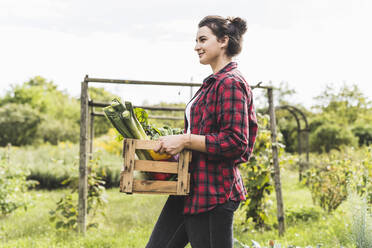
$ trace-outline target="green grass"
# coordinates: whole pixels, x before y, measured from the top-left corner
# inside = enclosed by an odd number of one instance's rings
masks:
[[[0,247],[117,247],[144,247],[165,201],[167,196],[147,195],[126,195],[119,192],[118,188],[107,190],[108,198],[108,204],[105,210],[106,217],[101,216],[95,221],[100,223],[99,228],[88,230],[84,238],[73,232],[62,233],[57,231],[49,221],[49,211],[55,209],[57,201],[68,189],[50,191],[40,190],[31,191],[35,203],[26,211],[19,209],[7,217],[0,217]],[[262,245],[267,245],[269,240],[274,240],[283,246],[294,245],[303,247],[310,245],[314,247],[318,244],[322,244],[322,248],[354,247],[349,238],[349,221],[347,204],[342,204],[332,215],[325,212],[317,206],[313,205],[310,192],[304,185],[299,184],[297,172],[283,167],[282,174],[282,188],[286,218],[291,221],[286,223],[286,232],[283,237],[279,237],[276,227],[276,209],[275,192],[270,196],[269,219],[268,223],[273,229],[261,231],[253,229],[250,223],[241,224],[243,219],[242,213],[238,210],[235,216],[235,237],[240,241],[251,246],[251,240],[257,241]],[[10,155],[10,163],[27,168],[37,168],[44,171],[53,173],[57,171],[66,169],[69,173],[77,173],[76,161],[78,152],[78,145],[67,145],[63,148],[49,146],[18,148],[12,148]],[[121,167],[121,159],[117,156],[101,153],[102,165],[116,169]],[[0,155],[4,156],[6,150],[3,147],[0,151]],[[295,219],[302,216],[307,220]]]
[[[49,222],[49,210],[55,208],[55,203],[67,190],[47,191],[33,191],[34,205],[26,211],[19,209],[11,215],[1,219],[0,226],[0,233],[1,247],[108,247],[144,247],[156,220],[166,199],[166,196],[142,195],[128,195],[120,193],[117,188],[107,191],[109,202],[106,209],[106,217],[101,216],[95,220],[101,224],[97,229],[94,228],[87,231],[85,237],[80,237],[73,232],[57,232],[52,223]]]
[[[119,193],[118,188],[107,190],[109,202],[105,211],[106,217],[100,216],[95,220],[101,224],[97,229],[89,229],[84,237],[80,237],[73,232],[59,233],[49,221],[49,210],[55,208],[56,201],[68,190],[42,191],[31,191],[35,203],[26,211],[19,209],[11,215],[0,219],[0,235],[1,247],[129,247],[144,247],[146,243],[157,218],[166,199],[166,196],[148,195],[128,195]],[[239,227],[235,227],[235,237],[244,243],[251,244],[251,240],[257,241],[261,244],[267,244],[268,240],[275,240],[283,245],[294,245],[301,246],[321,244],[325,247],[340,247],[340,243],[345,247],[352,247],[346,237],[347,228],[345,226],[343,211],[338,211],[333,215],[329,215],[318,209],[322,214],[321,218],[314,221],[293,223],[288,227],[284,237],[278,237],[276,229],[262,232],[250,229],[245,232],[241,232]],[[293,208],[307,205],[311,205],[311,199],[306,189],[295,183],[296,179],[290,179],[293,173],[286,173],[283,178],[283,193],[285,206]],[[275,203],[270,211],[271,221],[275,223]],[[237,213],[236,218],[240,218]],[[288,177],[288,181],[284,180]]]

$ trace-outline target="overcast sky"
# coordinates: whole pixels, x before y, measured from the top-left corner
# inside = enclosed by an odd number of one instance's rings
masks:
[[[247,20],[248,28],[245,38],[242,53],[236,58],[239,68],[252,86],[261,80],[265,85],[271,81],[275,86],[284,81],[298,92],[292,101],[312,105],[312,98],[324,90],[326,84],[333,84],[335,88],[343,84],[357,84],[370,99],[372,98],[372,0],[273,0],[209,1],[196,0],[178,1],[170,0],[162,1],[88,0],[0,0],[0,86],[1,96],[13,84],[20,84],[37,75],[53,81],[62,89],[74,96],[80,96],[80,83],[86,74],[92,77],[161,81],[200,82],[211,73],[210,67],[199,64],[197,54],[193,51],[198,22],[206,15],[239,16]],[[136,104],[141,104],[146,98],[150,104],[162,101],[174,102],[187,101],[190,96],[190,89],[185,87],[135,86],[120,86],[116,85],[105,88]]]

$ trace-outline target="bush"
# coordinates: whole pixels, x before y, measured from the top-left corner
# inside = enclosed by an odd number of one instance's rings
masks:
[[[310,189],[314,203],[318,204],[324,209],[330,212],[336,209],[347,197],[350,190],[357,192],[361,196],[365,197],[369,203],[372,203],[372,147],[365,147],[358,152],[353,149],[344,149],[339,152],[335,152],[325,155],[319,155],[313,168],[309,169],[306,173],[303,181]]]
[[[337,208],[347,197],[347,187],[350,177],[351,173],[349,169],[345,166],[337,166],[331,164],[323,168],[313,168],[307,171],[305,175],[305,181],[310,189],[312,197],[314,203],[318,204],[325,210],[331,212]]]
[[[315,221],[319,219],[322,214],[322,213],[313,207],[302,207],[300,208],[287,208],[286,211],[286,219],[287,223],[292,224],[296,224],[296,222],[303,221],[301,222]]]
[[[247,190],[247,200],[241,206],[245,212],[245,217],[247,221],[250,219],[255,223],[255,227],[260,228],[267,227],[268,215],[268,206],[267,208],[268,197],[274,189],[271,177],[272,167],[271,163],[272,159],[271,154],[271,134],[268,128],[269,120],[268,116],[264,116],[258,115],[260,130],[257,137],[253,155],[249,162],[241,164],[241,174]]]
[[[16,169],[6,164],[4,160],[0,160],[0,214],[5,215],[9,214],[17,209],[21,207],[27,210],[27,205],[31,203],[30,198],[26,194],[28,187],[34,185],[34,182],[26,181],[26,173],[20,169]]]
[[[32,144],[37,136],[37,130],[42,120],[40,113],[27,104],[18,104],[10,103],[5,105],[0,108],[0,146],[5,146],[9,143],[16,146]]]
[[[314,131],[319,127],[327,124],[332,123],[326,116],[320,116],[316,117],[310,121],[309,125],[310,133],[316,132]]]
[[[27,177],[27,180],[31,180],[39,182],[38,183],[36,187],[38,189],[46,189],[50,190],[64,188],[68,187],[68,184],[63,183],[66,179],[70,178],[69,177],[68,173],[57,173],[53,171],[50,171],[42,170],[35,168],[37,169],[32,169]]]
[[[71,182],[72,188],[71,192],[65,195],[56,203],[57,207],[49,212],[50,214],[50,221],[55,223],[55,228],[62,231],[73,230],[77,230],[78,208],[78,204],[75,198],[77,195],[76,193],[78,189],[79,182],[79,178],[76,174],[67,179],[64,183]],[[89,172],[87,180],[88,187],[87,198],[87,214],[88,220],[87,228],[98,227],[99,222],[92,222],[98,212],[104,216],[104,208],[107,202],[106,196],[106,192],[104,186],[105,183],[100,176],[97,175],[98,166],[99,162],[99,158],[94,160],[90,160],[87,168]]]
[[[356,193],[352,193],[350,198],[349,205],[351,221],[350,230],[351,228],[351,233],[350,237],[353,242],[357,248],[372,247],[372,216],[370,210],[371,210],[367,203],[366,198],[360,198]]]
[[[372,144],[372,126],[370,125],[365,124],[361,124],[356,126],[352,129],[352,132],[358,139],[359,146],[366,145],[368,146]]]
[[[343,146],[354,146],[356,143],[356,138],[352,135],[351,131],[346,128],[348,127],[343,127],[333,124],[325,124],[320,126],[316,129],[314,133],[312,133],[310,137],[312,150],[319,153],[324,152],[329,152],[333,149],[339,150]]]
[[[285,146],[285,151],[291,153],[297,152],[298,150],[298,134],[297,125],[295,121],[291,119],[287,121],[286,117],[278,120],[278,128],[283,137],[283,142]]]
[[[69,141],[74,143],[79,141],[79,127],[77,123],[71,121],[66,119],[60,120],[54,119],[51,117],[46,117],[44,121],[39,125],[38,132],[38,136],[42,141],[47,142],[53,145],[57,145],[60,142]]]

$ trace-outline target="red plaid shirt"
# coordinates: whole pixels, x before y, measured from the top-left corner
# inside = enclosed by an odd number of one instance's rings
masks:
[[[221,204],[227,201],[228,199],[236,201],[245,200],[246,191],[238,168],[238,164],[248,161],[249,157],[252,152],[257,132],[257,122],[253,102],[251,89],[239,71],[235,62],[231,62],[217,73],[211,75],[204,80],[203,84],[196,94],[197,98],[191,107],[190,122],[190,129],[192,134],[206,135],[206,153],[192,151],[192,159],[189,169],[191,174],[190,191],[190,195],[185,197],[184,210],[184,214],[195,214],[205,212],[214,208],[217,204]],[[185,130],[187,130],[188,121],[185,121]]]

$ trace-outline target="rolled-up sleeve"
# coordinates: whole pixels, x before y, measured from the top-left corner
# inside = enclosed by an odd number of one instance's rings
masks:
[[[228,77],[220,81],[219,89],[217,93],[217,107],[216,105],[217,122],[219,129],[219,133],[212,133],[205,136],[207,155],[222,156],[228,158],[237,158],[248,151],[249,136],[248,125],[249,125],[248,106],[252,97],[250,91],[247,91],[247,86],[242,82],[233,77]]]

